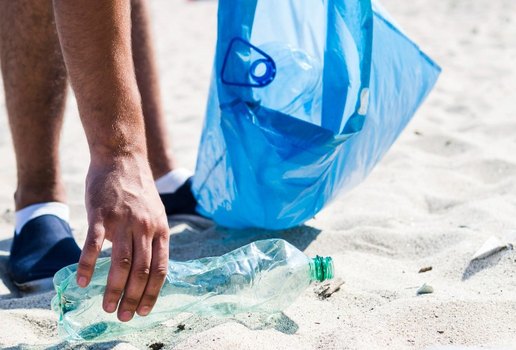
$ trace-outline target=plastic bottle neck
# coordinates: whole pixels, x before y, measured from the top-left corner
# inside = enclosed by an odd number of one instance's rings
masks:
[[[310,264],[310,275],[312,281],[320,281],[320,282],[325,280],[332,279],[334,275],[333,261],[331,257],[325,257],[317,256],[311,259]]]

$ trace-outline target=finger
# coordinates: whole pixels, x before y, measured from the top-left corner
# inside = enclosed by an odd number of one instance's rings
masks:
[[[125,322],[131,320],[140,301],[149,278],[152,255],[152,243],[149,235],[143,234],[133,234],[133,261],[128,279],[123,296],[118,309],[118,316],[119,320]]]
[[[168,270],[169,246],[169,237],[168,231],[154,238],[152,245],[152,259],[150,276],[144,291],[143,296],[138,307],[137,311],[139,315],[144,316],[148,315],[154,306],[159,295],[162,286],[167,274]]]
[[[105,232],[103,224],[100,221],[89,226],[86,239],[77,268],[77,284],[83,288],[89,284],[94,271],[96,261],[101,249],[104,239]]]
[[[125,232],[126,227],[122,227],[114,236],[112,242],[113,243],[112,248],[111,267],[108,276],[107,283],[103,301],[103,307],[106,312],[111,313],[115,311],[126,284],[132,263],[132,237]]]

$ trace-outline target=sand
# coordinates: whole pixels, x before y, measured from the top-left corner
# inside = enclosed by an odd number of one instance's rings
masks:
[[[22,298],[5,275],[5,264],[12,238],[13,210],[12,194],[15,189],[15,166],[2,94],[0,101],[0,308],[0,347],[110,348],[123,349],[158,347],[182,349],[455,349],[472,348],[516,349],[516,251],[505,251],[482,261],[470,263],[471,256],[491,235],[516,244],[516,127],[514,93],[516,89],[516,19],[516,3],[512,0],[412,0],[384,0],[384,5],[412,38],[442,66],[443,73],[434,91],[394,146],[368,179],[351,192],[340,197],[304,226],[283,232],[233,231],[214,226],[200,226],[187,220],[172,220],[171,255],[178,260],[223,253],[259,237],[283,237],[310,254],[334,256],[336,273],[346,283],[327,300],[320,300],[311,287],[278,318],[257,320],[252,314],[233,321],[186,316],[171,321],[164,326],[105,343],[91,345],[62,343],[57,336],[56,317],[48,307],[53,292]],[[206,1],[195,2],[162,0],[152,2],[161,78],[170,133],[180,165],[193,168],[203,118],[215,40],[216,2]],[[88,163],[87,147],[74,100],[70,93],[62,144],[62,163],[76,237],[83,243],[87,226],[83,204],[84,178]],[[416,291],[424,282],[434,287],[434,294],[416,296]],[[432,266],[432,271],[418,273],[421,267]],[[177,327],[179,323],[185,324],[184,331]]]

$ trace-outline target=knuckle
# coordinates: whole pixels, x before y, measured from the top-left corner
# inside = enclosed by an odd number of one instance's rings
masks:
[[[139,304],[140,300],[137,298],[133,296],[132,296],[127,295],[123,297],[123,303],[127,306],[134,308]]]
[[[83,259],[81,259],[78,264],[78,270],[87,271],[89,271],[93,269],[93,264]]]
[[[158,247],[168,247],[170,241],[169,240],[169,235],[167,231],[166,233],[159,231],[157,231],[154,235],[153,240],[153,244],[158,245]]]
[[[103,208],[101,212],[101,216],[103,219],[103,221],[111,222],[115,222],[119,220],[121,218],[122,214],[120,211],[114,208]]]
[[[160,230],[159,230],[157,234],[156,233],[157,238],[164,241],[168,241],[169,239],[169,233],[168,228]]]
[[[150,273],[150,271],[149,267],[145,266],[141,266],[141,267],[136,268],[135,273],[136,278],[142,280],[147,280]]]
[[[129,270],[132,264],[131,259],[127,257],[122,257],[117,260],[117,266],[121,269],[125,270]]]
[[[101,249],[101,243],[99,239],[97,238],[89,238],[91,239],[87,239],[85,243],[85,250],[100,251]]]
[[[160,279],[160,280],[164,280],[167,275],[168,271],[168,270],[167,266],[162,266],[160,265],[153,270],[153,275]]]
[[[107,287],[105,294],[108,299],[112,299],[108,297],[116,298],[118,299],[118,297],[122,294],[123,290],[122,288],[110,286],[111,287]]]
[[[151,306],[153,306],[158,297],[158,293],[155,293],[147,291],[142,298],[142,300],[141,304],[145,304]]]
[[[142,219],[138,220],[138,223],[142,232],[147,234],[148,233],[151,231],[153,226],[151,221],[148,219]]]

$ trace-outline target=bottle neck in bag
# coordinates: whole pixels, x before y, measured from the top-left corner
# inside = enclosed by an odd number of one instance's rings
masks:
[[[317,256],[310,261],[310,275],[312,281],[319,281],[321,282],[325,280],[332,279],[334,275],[333,261],[331,257],[325,257]]]

